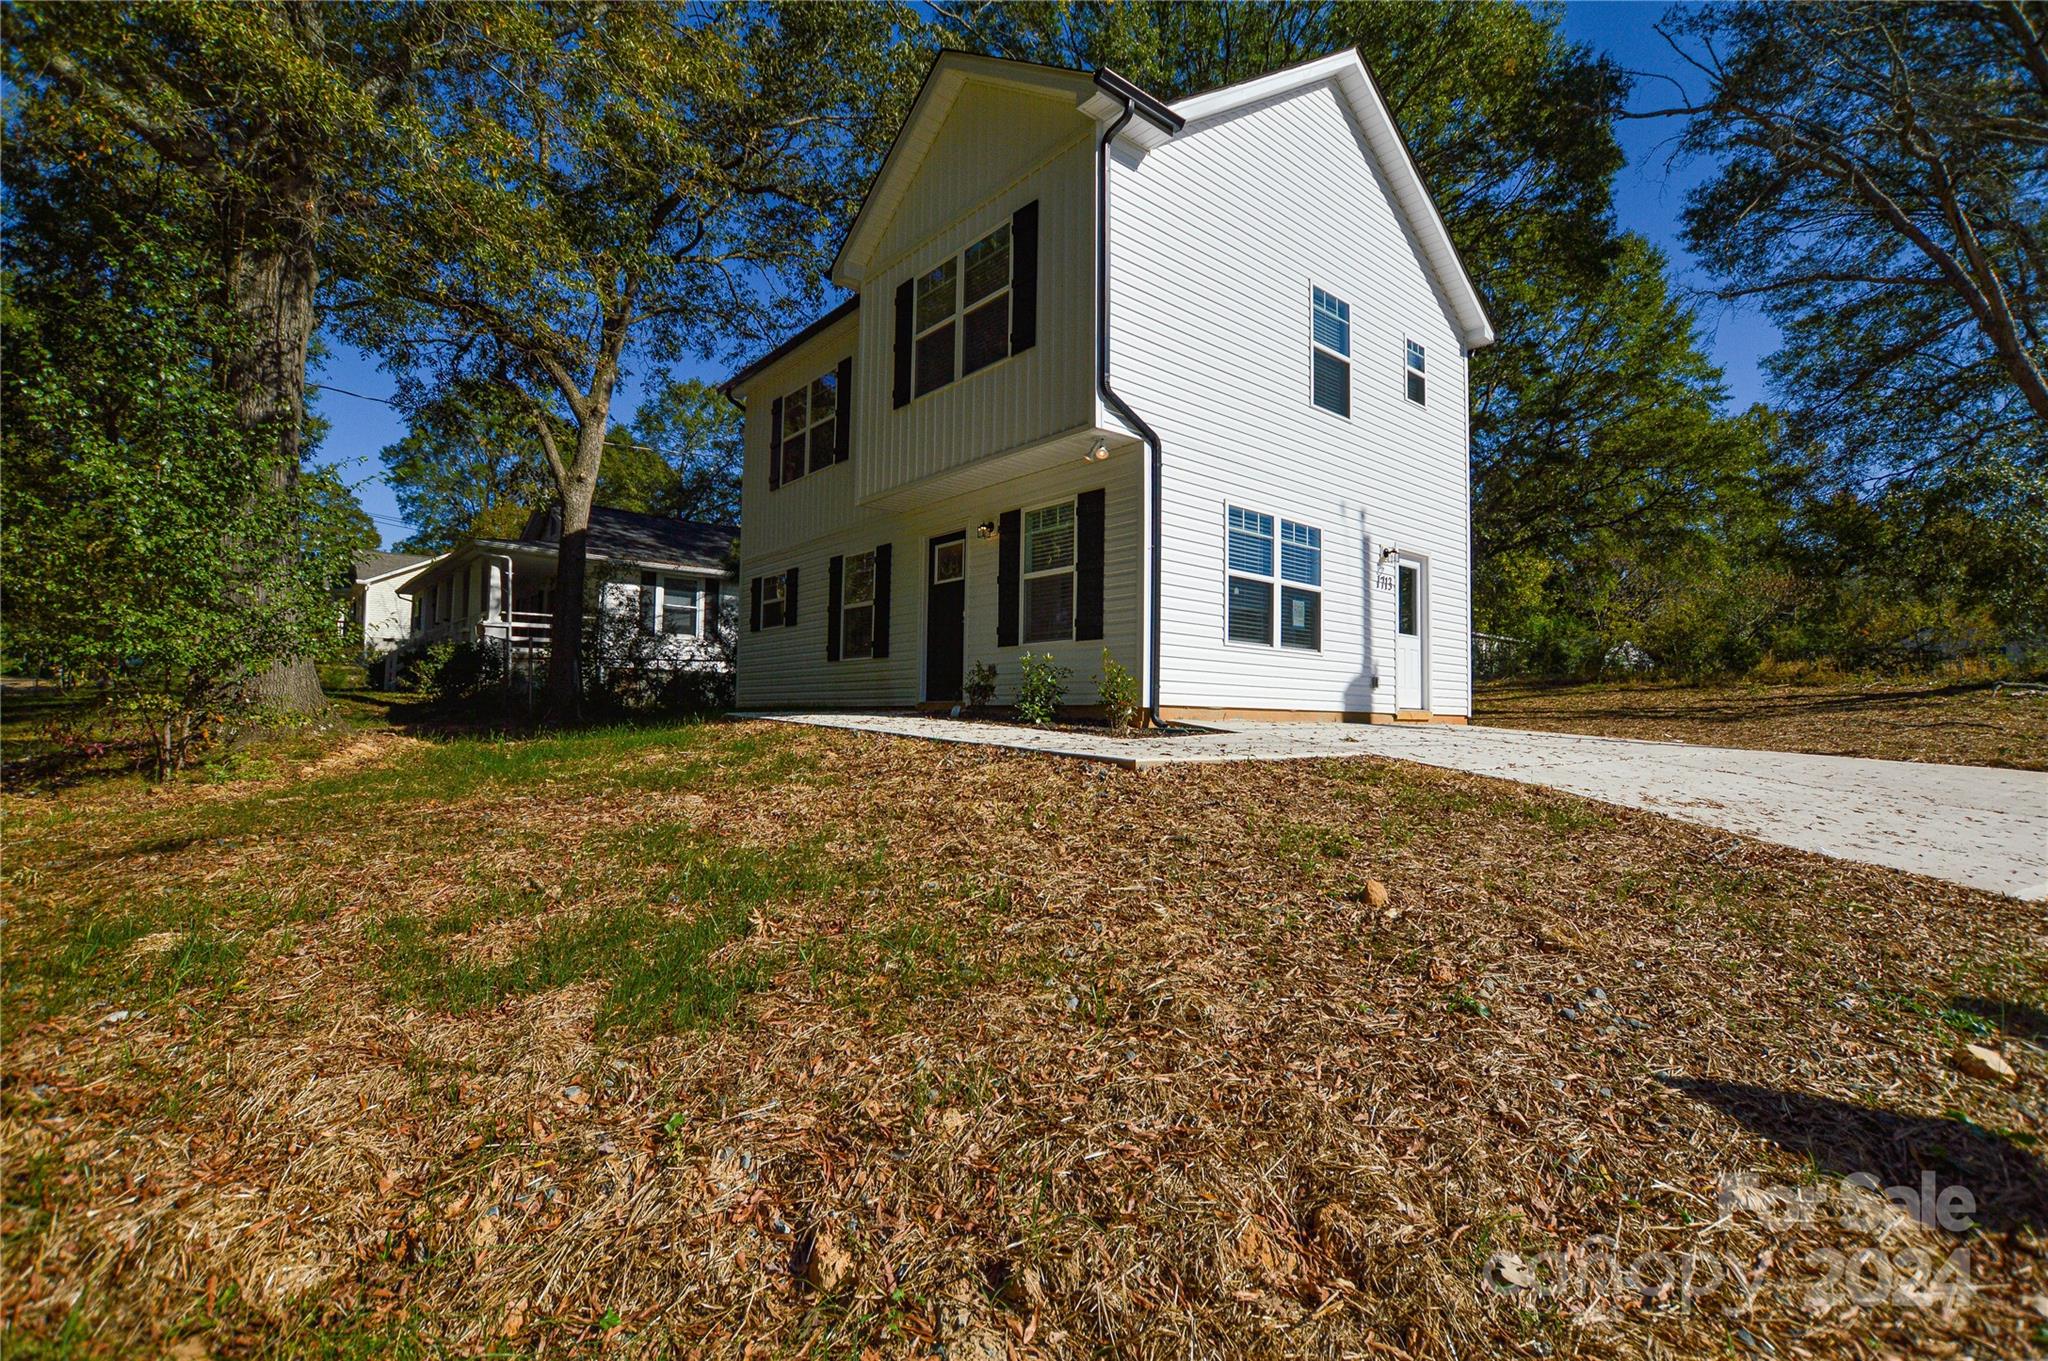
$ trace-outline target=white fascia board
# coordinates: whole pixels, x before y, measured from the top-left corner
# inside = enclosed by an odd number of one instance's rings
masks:
[[[1416,165],[1363,59],[1354,49],[1182,101],[1171,106],[1189,125],[1226,116],[1243,108],[1328,83],[1333,83],[1350,107],[1449,303],[1467,350],[1490,346],[1496,337],[1478,293],[1462,263]]]

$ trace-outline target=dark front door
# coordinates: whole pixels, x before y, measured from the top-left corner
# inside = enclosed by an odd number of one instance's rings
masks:
[[[925,666],[925,699],[936,702],[953,702],[961,699],[964,663],[965,601],[965,532],[961,531],[931,540],[928,551]]]

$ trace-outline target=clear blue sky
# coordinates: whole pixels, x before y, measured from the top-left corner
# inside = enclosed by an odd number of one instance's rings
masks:
[[[1686,190],[1709,173],[1708,165],[1670,163],[1678,120],[1624,120],[1617,129],[1629,161],[1614,186],[1619,226],[1641,233],[1669,255],[1676,285],[1706,286],[1677,235]],[[1657,75],[1675,77],[1697,94],[1697,81],[1652,28],[1667,6],[1626,0],[1584,0],[1566,5],[1564,28],[1569,37],[1605,52],[1639,76],[1633,107],[1664,107],[1672,102],[1673,87]],[[318,412],[332,424],[323,451],[356,489],[389,546],[408,534],[390,488],[383,481],[378,451],[404,435],[404,424],[394,408],[325,390],[313,394]],[[1698,306],[1713,354],[1726,372],[1731,408],[1739,410],[1766,396],[1758,365],[1777,345],[1776,329],[1754,309],[1724,306],[1702,299]],[[331,354],[314,381],[383,399],[391,396],[392,383],[371,358],[329,339]],[[619,417],[629,417],[640,401],[647,374],[629,376],[615,408]],[[684,367],[676,376],[721,380],[722,369]]]

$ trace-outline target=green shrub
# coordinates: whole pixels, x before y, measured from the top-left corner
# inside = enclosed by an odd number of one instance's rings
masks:
[[[414,692],[433,703],[464,701],[503,689],[506,680],[502,655],[495,649],[473,643],[444,640],[406,651],[401,657],[397,671],[398,688]]]
[[[1043,726],[1053,721],[1064,702],[1066,687],[1071,675],[1071,669],[1055,663],[1050,653],[1038,658],[1027,652],[1020,659],[1021,676],[1016,703],[1017,714],[1027,722]]]
[[[1102,669],[1099,686],[1099,701],[1112,731],[1123,732],[1136,728],[1140,712],[1140,695],[1136,678],[1114,658],[1106,646],[1102,652]]]
[[[970,710],[984,710],[992,703],[997,683],[997,672],[995,667],[986,661],[978,661],[968,670],[963,686],[963,695],[965,707]]]

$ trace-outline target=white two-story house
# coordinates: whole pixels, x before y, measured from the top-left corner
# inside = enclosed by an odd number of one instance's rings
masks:
[[[1268,717],[1462,721],[1471,712],[1467,353],[1494,338],[1486,314],[1366,66],[1349,52],[1167,106],[1118,77],[949,53],[938,58],[836,257],[831,279],[853,296],[727,383],[746,410],[738,700],[744,708],[951,706],[976,662],[996,668],[998,703],[1014,695],[1022,653],[1049,654],[1075,672],[1069,702],[1091,705],[1104,648],[1138,677],[1145,707],[1161,719]]]

